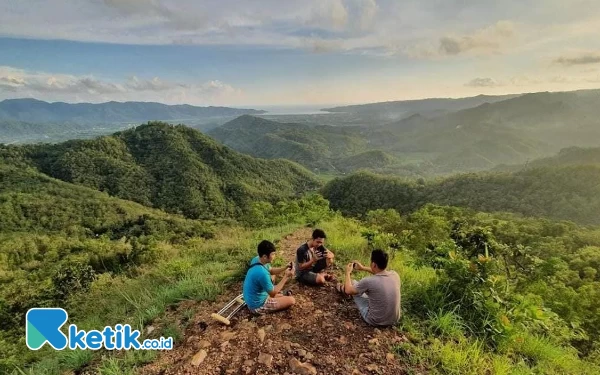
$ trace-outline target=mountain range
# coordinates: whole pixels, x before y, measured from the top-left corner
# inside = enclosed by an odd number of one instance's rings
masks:
[[[426,116],[418,114],[384,124],[339,126],[304,123],[282,123],[246,115],[212,130],[208,134],[238,151],[265,158],[285,158],[296,161],[315,171],[344,172],[365,168],[378,172],[414,176],[448,175],[453,173],[486,170],[501,164],[521,164],[534,159],[552,155],[563,148],[572,146],[591,147],[600,145],[600,90],[526,94],[521,96],[491,97],[497,101],[436,116]],[[467,105],[467,100],[455,105]],[[476,97],[479,101],[486,97]]]
[[[68,103],[58,102],[50,103],[34,99],[8,99],[0,102],[0,142],[8,143],[12,142],[27,143],[42,141],[49,142],[54,142],[77,138],[89,138],[125,128],[129,126],[156,120],[163,121],[182,122],[201,129],[205,129],[217,126],[243,114],[261,114],[265,111],[250,109],[241,109],[225,107],[201,107],[189,105],[171,105],[149,102],[109,102],[96,104],[88,103]]]

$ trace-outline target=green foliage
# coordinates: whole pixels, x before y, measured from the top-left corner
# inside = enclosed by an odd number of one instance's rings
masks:
[[[389,267],[400,274],[402,282],[402,319],[399,326],[409,340],[396,346],[396,352],[409,363],[434,373],[449,374],[520,374],[543,373],[592,374],[600,372],[600,367],[594,364],[596,352],[590,349],[600,340],[595,327],[596,301],[586,294],[596,283],[585,280],[592,272],[566,272],[571,264],[584,268],[583,263],[567,261],[592,255],[589,247],[600,240],[597,230],[544,220],[525,219],[510,215],[475,213],[462,209],[429,205],[405,217],[401,217],[394,211],[377,210],[368,214],[363,224],[351,219],[338,218],[322,226],[328,232],[328,243],[343,263],[353,259],[367,259],[378,237],[392,235],[401,244]],[[572,289],[573,297],[565,301],[563,294],[553,292],[563,284],[580,285],[579,289]],[[556,267],[558,258],[568,266]],[[592,307],[590,313],[583,311],[580,306]],[[553,289],[540,290],[540,283]],[[553,308],[559,302],[564,311]],[[548,275],[541,278],[535,271]],[[393,233],[383,232],[386,227]],[[400,219],[395,224],[392,218]]]
[[[380,176],[368,173],[359,173],[343,178],[337,178],[329,182],[322,190],[323,195],[331,202],[331,207],[347,215],[363,215],[372,210],[381,209],[395,209],[404,213],[412,212],[428,203],[465,207],[480,211],[493,212],[506,211],[518,213],[528,216],[542,216],[559,220],[569,220],[582,224],[600,224],[600,183],[600,166],[587,165],[552,168],[548,167],[521,171],[513,174],[505,173],[469,174],[455,176],[423,185],[398,178]]]

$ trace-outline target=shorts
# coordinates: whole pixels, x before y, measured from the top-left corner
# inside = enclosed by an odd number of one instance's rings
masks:
[[[254,309],[248,309],[254,314],[255,314],[259,315],[271,312],[277,311],[279,306],[279,301],[275,298],[268,297],[265,302],[261,307]]]
[[[298,275],[297,278],[298,281],[309,285],[317,285],[317,273],[310,271],[306,272],[304,272]]]

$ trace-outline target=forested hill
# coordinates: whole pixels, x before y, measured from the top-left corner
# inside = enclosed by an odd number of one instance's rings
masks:
[[[357,127],[341,127],[322,125],[314,125],[287,123],[282,123],[248,115],[244,115],[210,131],[208,134],[234,149],[257,157],[268,158],[284,158],[295,161],[313,170],[328,171],[335,171],[340,162],[340,158],[348,157],[358,153],[368,151],[368,142],[362,135],[362,131]]]
[[[562,149],[557,155],[550,157],[542,158],[533,160],[525,164],[515,165],[501,165],[493,169],[496,171],[516,171],[524,169],[528,169],[547,166],[589,165],[600,165],[600,148],[589,148],[575,147],[576,146]]]
[[[162,123],[149,123],[133,129],[92,140],[74,140],[54,145],[0,146],[0,158],[7,163],[29,165],[48,175],[64,181],[84,185],[111,195],[174,213],[180,213],[190,218],[205,218],[234,217],[247,208],[254,201],[273,201],[293,196],[318,188],[319,184],[314,175],[299,165],[286,160],[262,160],[233,151],[196,130],[181,125],[175,126]]]
[[[428,203],[465,207],[479,211],[494,212],[504,211],[519,213],[527,216],[544,217],[561,220],[569,220],[582,224],[600,224],[600,166],[582,166],[550,167],[530,169],[514,173],[486,173],[458,175],[437,181],[416,183],[393,177],[385,177],[368,173],[359,173],[343,178],[338,178],[331,181],[323,188],[323,194],[330,202],[333,209],[341,210],[344,214],[361,215],[371,210],[382,208],[393,208],[405,213],[411,212]]]

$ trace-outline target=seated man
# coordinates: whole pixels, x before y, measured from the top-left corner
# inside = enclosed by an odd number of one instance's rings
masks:
[[[378,326],[388,326],[396,324],[399,320],[401,311],[400,309],[401,299],[401,282],[398,274],[394,271],[385,271],[388,264],[388,254],[378,249],[372,251],[370,267],[365,267],[357,261],[348,264],[346,268],[346,276],[344,284],[338,284],[337,290],[348,295],[352,295],[362,317],[369,325]],[[351,274],[353,270],[366,271],[374,274],[357,282],[351,279]]]
[[[324,247],[324,241],[326,237],[325,232],[320,229],[315,229],[312,234],[311,239],[298,248],[295,261],[296,275],[297,280],[306,284],[313,285],[321,285],[328,281],[334,280],[333,275],[327,274],[324,271],[332,266],[334,257],[332,252]]]
[[[293,267],[286,269],[283,277],[278,284],[274,286],[267,268],[274,259],[276,252],[274,244],[269,241],[265,240],[258,245],[258,262],[251,265],[246,275],[243,286],[243,297],[250,311],[255,314],[263,314],[287,309],[295,303],[294,297],[290,296],[285,296],[280,293],[288,280],[294,273]]]

